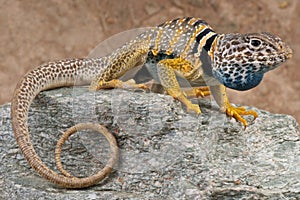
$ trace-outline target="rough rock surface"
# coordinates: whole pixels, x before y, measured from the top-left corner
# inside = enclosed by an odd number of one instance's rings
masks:
[[[120,149],[120,160],[113,173],[107,178],[94,187],[78,190],[71,190],[58,187],[39,177],[28,165],[17,146],[13,136],[10,121],[10,109],[9,104],[0,107],[1,116],[0,155],[1,162],[0,171],[0,199],[242,199],[300,199],[300,137],[297,123],[293,117],[286,115],[272,114],[265,111],[258,110],[259,116],[245,131],[239,123],[227,118],[219,112],[216,105],[209,99],[200,100],[200,104],[203,114],[199,116],[188,114],[181,108],[181,104],[167,96],[159,94],[118,90],[101,91],[96,93],[89,93],[86,88],[65,88],[43,92],[35,99],[31,107],[29,122],[32,141],[38,153],[49,166],[55,170],[54,157],[54,147],[62,131],[79,122],[89,121],[104,124],[112,131],[117,138]],[[104,165],[108,157],[109,151],[108,145],[101,135],[87,131],[78,133],[72,137],[64,146],[64,151],[62,158],[65,167],[76,176],[93,174]]]

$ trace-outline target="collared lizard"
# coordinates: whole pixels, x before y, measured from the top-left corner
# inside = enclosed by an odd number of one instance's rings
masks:
[[[145,88],[144,84],[137,84],[118,80],[125,72],[141,64],[146,64],[153,77],[161,84],[167,93],[184,104],[188,110],[201,114],[200,106],[192,103],[186,96],[204,96],[211,93],[220,107],[221,111],[241,122],[246,127],[248,122],[241,116],[250,114],[256,119],[257,113],[252,110],[247,110],[242,107],[235,107],[230,104],[226,92],[226,87],[238,90],[248,90],[258,85],[263,77],[264,73],[275,68],[292,56],[292,50],[278,37],[266,32],[246,34],[232,33],[218,34],[202,19],[187,17],[172,20],[146,31],[105,57],[92,59],[88,58],[63,60],[46,63],[29,72],[20,80],[14,93],[11,109],[12,125],[16,140],[28,163],[43,177],[54,183],[67,188],[81,188],[93,185],[103,179],[111,170],[117,155],[116,145],[111,137],[107,136],[114,152],[114,157],[106,170],[100,172],[93,177],[79,178],[58,174],[46,166],[41,160],[35,151],[30,139],[28,128],[28,111],[32,101],[41,91],[60,87],[86,84],[90,84],[90,90],[97,90],[105,88],[123,87],[128,86]],[[180,87],[176,76],[185,77],[194,88],[190,91],[183,91]],[[82,124],[78,127],[93,128],[100,131],[98,125]],[[199,86],[208,86],[202,90]],[[77,130],[73,128],[69,133]],[[60,157],[58,152],[56,157]],[[64,134],[65,138],[69,136]]]

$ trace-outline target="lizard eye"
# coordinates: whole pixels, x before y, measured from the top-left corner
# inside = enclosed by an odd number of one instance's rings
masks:
[[[252,39],[250,42],[251,45],[255,47],[259,47],[261,45],[261,41],[257,39]]]

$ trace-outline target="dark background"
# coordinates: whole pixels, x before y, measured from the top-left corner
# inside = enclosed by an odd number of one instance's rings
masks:
[[[22,75],[36,66],[45,62],[66,58],[86,57],[92,49],[98,45],[101,41],[117,33],[127,30],[140,27],[153,26],[170,19],[185,16],[199,17],[204,19],[218,32],[258,32],[267,31],[278,35],[291,46],[294,51],[294,57],[279,68],[268,73],[261,84],[257,87],[247,92],[239,92],[229,91],[230,102],[246,105],[250,105],[276,113],[284,113],[293,115],[300,123],[300,72],[298,64],[300,60],[300,25],[300,3],[296,0],[249,0],[245,1],[237,0],[134,0],[117,1],[109,0],[47,0],[43,1],[39,0],[13,1],[7,0],[0,0],[0,40],[1,44],[0,53],[0,104],[9,102],[16,84]]]

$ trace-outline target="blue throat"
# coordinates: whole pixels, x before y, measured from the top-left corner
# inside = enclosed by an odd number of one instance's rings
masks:
[[[251,89],[257,86],[262,80],[264,73],[262,72],[254,72],[246,74],[245,77],[241,76],[242,75],[234,77],[228,76],[221,70],[212,70],[214,77],[224,85],[229,88],[236,90],[243,91]]]

